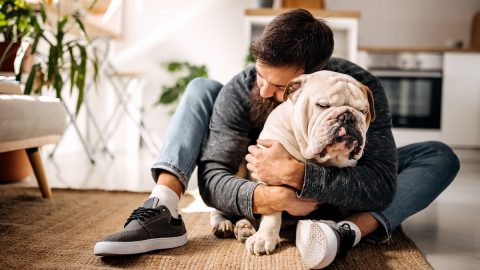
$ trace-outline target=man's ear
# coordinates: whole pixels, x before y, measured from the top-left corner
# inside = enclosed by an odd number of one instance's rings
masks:
[[[285,88],[284,94],[283,97],[283,101],[286,101],[287,99],[291,99],[293,103],[295,103],[301,91],[301,89],[308,76],[306,75],[300,75],[289,82]]]
[[[370,89],[366,86],[362,84],[361,85],[361,89],[364,94],[367,97],[369,105],[369,109],[366,116],[367,125],[374,121],[376,116],[375,112],[373,95]]]

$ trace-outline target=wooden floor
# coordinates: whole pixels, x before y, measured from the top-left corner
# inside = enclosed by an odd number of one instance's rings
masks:
[[[461,160],[461,170],[458,176],[450,186],[426,209],[404,222],[403,226],[407,234],[413,239],[426,255],[428,259],[435,269],[460,269],[464,270],[477,269],[480,262],[480,151],[455,149]],[[81,152],[71,154],[58,154],[52,159],[45,157],[44,161],[50,185],[59,188],[93,189],[141,191],[149,192],[153,186],[150,168],[155,158],[146,151],[124,153],[116,153],[113,160],[107,156],[96,154],[96,165],[91,165],[85,154]],[[25,181],[14,185],[36,186],[35,178],[31,177]],[[203,203],[199,202],[190,206],[186,211],[195,211],[195,207],[204,207]],[[196,177],[192,177],[190,189],[195,194],[196,184]],[[49,149],[44,149],[45,156]]]

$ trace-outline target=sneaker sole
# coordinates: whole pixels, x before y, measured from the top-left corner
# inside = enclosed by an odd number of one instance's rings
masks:
[[[115,242],[105,241],[96,243],[94,249],[94,255],[101,256],[129,255],[143,253],[155,250],[166,249],[173,248],[185,245],[187,242],[187,234],[185,233],[184,235],[176,237],[164,238],[157,238],[144,240],[140,241],[124,242]]]
[[[297,225],[296,236],[296,246],[304,263],[307,268],[316,269],[321,269],[331,264],[336,257],[338,245],[336,235],[332,228],[326,224],[322,223],[314,222],[310,220],[300,220]]]

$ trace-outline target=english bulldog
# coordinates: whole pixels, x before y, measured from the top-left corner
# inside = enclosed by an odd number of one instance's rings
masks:
[[[312,160],[322,165],[339,167],[354,166],[361,157],[365,146],[367,129],[375,116],[372,92],[367,87],[348,75],[330,71],[319,71],[312,74],[302,75],[294,79],[287,85],[284,95],[284,102],[275,108],[268,117],[259,138],[279,141],[292,156],[302,162]],[[257,232],[249,220],[243,219],[237,221],[234,227],[229,217],[216,210],[212,213],[210,221],[213,227],[214,234],[219,237],[228,237],[233,234],[242,242],[246,240],[246,248],[252,255],[271,254],[280,242],[279,234],[282,222],[281,212],[262,216],[259,227]]]

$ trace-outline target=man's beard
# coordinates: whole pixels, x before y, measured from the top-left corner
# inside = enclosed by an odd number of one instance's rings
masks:
[[[264,124],[268,116],[273,110],[277,106],[281,103],[274,100],[273,97],[267,98],[262,98],[260,95],[260,89],[255,82],[250,93],[250,103],[251,101],[250,114],[251,124],[255,127],[263,127]]]

